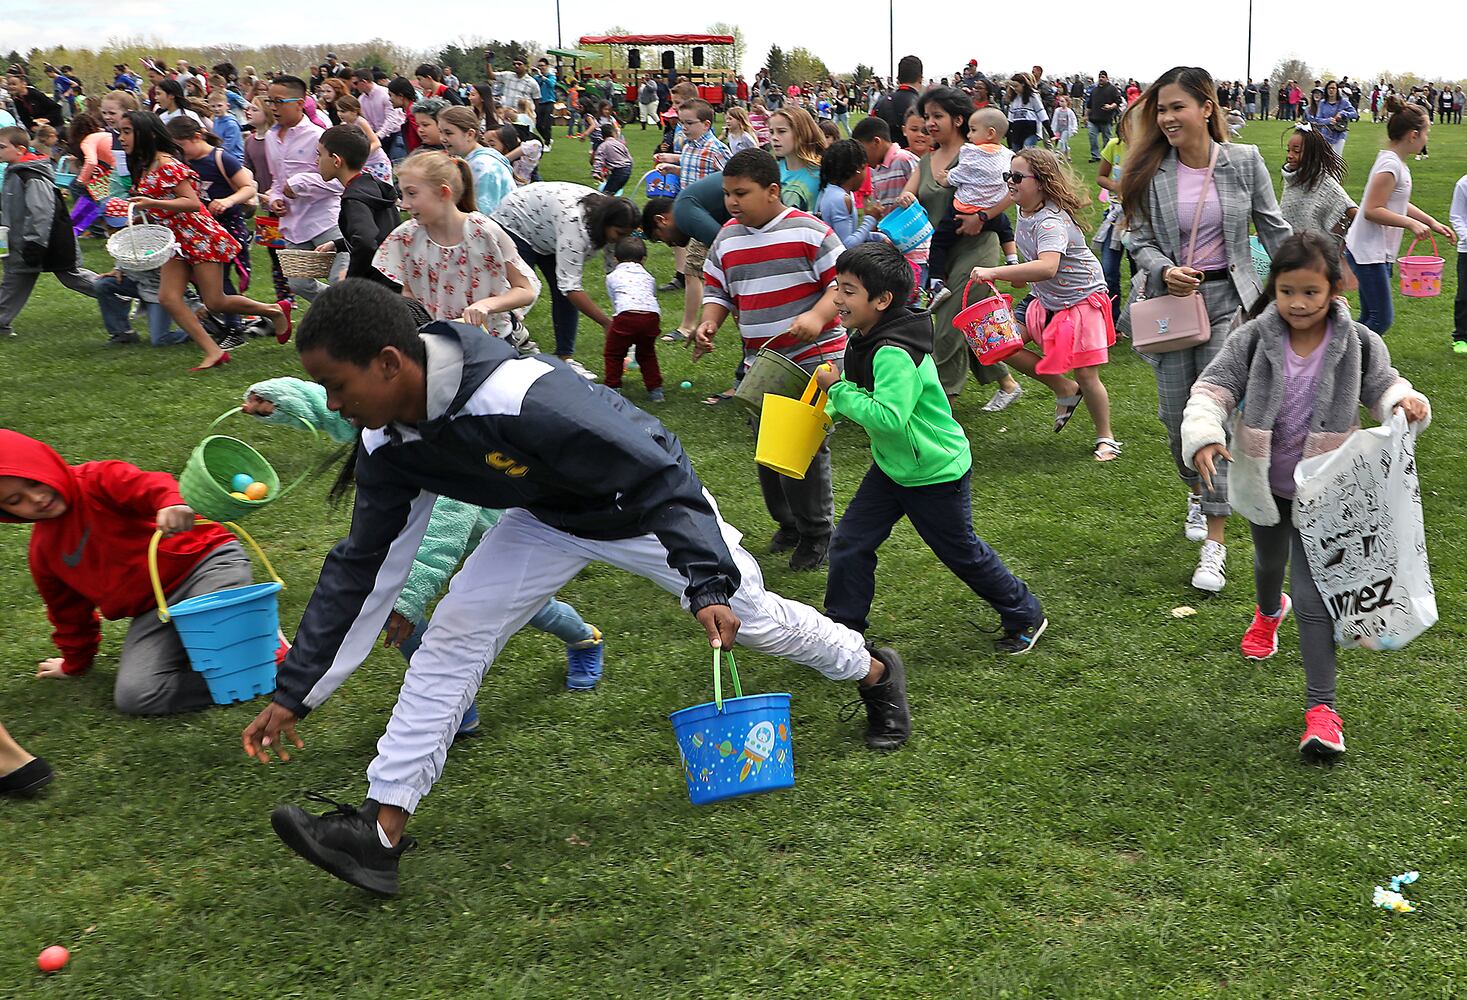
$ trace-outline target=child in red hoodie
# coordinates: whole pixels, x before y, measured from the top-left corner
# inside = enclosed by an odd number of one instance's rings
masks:
[[[122,461],[99,461],[70,466],[49,445],[15,432],[0,429],[0,520],[33,524],[28,554],[31,572],[54,629],[52,639],[63,655],[40,662],[37,677],[72,678],[90,669],[101,640],[98,611],[109,620],[133,618],[118,659],[114,696],[117,709],[131,715],[158,715],[200,709],[213,703],[202,676],[194,672],[175,627],[158,619],[147,563],[147,548],[156,529],[165,532],[158,550],[158,574],[169,603],[252,583],[248,556],[230,531],[213,524],[195,525],[195,514],[184,502],[175,479],[166,473],[145,471]]]

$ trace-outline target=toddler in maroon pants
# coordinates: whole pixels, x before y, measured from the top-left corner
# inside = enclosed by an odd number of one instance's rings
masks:
[[[656,280],[643,265],[646,255],[645,243],[639,238],[630,236],[620,240],[613,249],[617,265],[606,277],[607,292],[611,302],[613,318],[606,332],[604,351],[604,384],[611,389],[620,389],[628,351],[633,349],[650,402],[663,402],[662,378],[655,349],[660,332],[660,313],[656,295]]]

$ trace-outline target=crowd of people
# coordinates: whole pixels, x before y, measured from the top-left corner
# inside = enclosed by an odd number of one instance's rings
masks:
[[[149,63],[142,81],[123,67],[94,110],[69,76],[49,100],[14,66],[7,86],[22,120],[0,127],[1,214],[12,248],[0,294],[0,335],[8,334],[42,272],[98,300],[111,344],[136,342],[127,298],[139,299],[155,344],[192,340],[209,371],[256,334],[292,339],[311,381],[276,378],[249,387],[243,410],[265,421],[318,427],[353,450],[333,492],[356,491],[352,531],[328,556],[292,644],[281,637],[276,695],[242,735],[246,752],[263,760],[301,744],[294,727],[348,678],[383,629],[409,660],[400,698],[368,774],[368,801],[318,817],[288,806],[272,817],[277,834],[303,857],[358,886],[394,893],[407,819],[441,774],[452,741],[477,729],[476,693],[488,667],[516,630],[530,623],[566,642],[568,688],[592,688],[602,679],[603,637],[555,593],[594,560],[657,582],[696,616],[715,649],[742,643],[858,686],[870,748],[897,750],[912,734],[902,656],[867,644],[878,548],[903,515],[942,562],[999,616],[998,653],[1030,655],[1051,626],[1040,599],[971,528],[969,440],[951,405],[971,375],[995,388],[983,411],[1003,411],[1026,391],[1016,374],[1053,392],[1056,435],[1086,409],[1097,464],[1123,458],[1103,373],[1118,338],[1160,307],[1201,316],[1197,339],[1162,350],[1136,345],[1154,371],[1160,420],[1177,471],[1176,534],[1199,546],[1190,585],[1213,594],[1226,587],[1228,518],[1241,513],[1253,534],[1257,608],[1239,643],[1247,658],[1274,656],[1283,617],[1297,615],[1306,683],[1304,753],[1343,753],[1331,624],[1290,519],[1295,465],[1339,446],[1367,409],[1428,423],[1430,406],[1390,364],[1391,272],[1404,232],[1467,239],[1467,177],[1456,188],[1449,227],[1412,203],[1409,161],[1427,151],[1430,106],[1386,94],[1386,138],[1357,203],[1345,189],[1340,147],[1355,110],[1348,81],[1328,81],[1303,113],[1289,83],[1275,110],[1291,122],[1281,199],[1260,149],[1231,141],[1230,112],[1267,116],[1270,83],[1218,85],[1204,69],[1176,66],[1148,84],[1046,76],[1039,65],[996,82],[970,66],[933,84],[916,55],[903,57],[894,83],[734,84],[723,121],[689,80],[628,82],[644,124],[665,131],[649,170],[656,191],[639,205],[622,194],[634,167],[609,98],[579,118],[555,115],[562,89],[548,60],[521,59],[478,85],[430,63],[403,77],[326,60],[313,78]],[[112,461],[69,466],[45,443],[0,430],[0,520],[32,523],[31,565],[62,655],[40,664],[39,677],[74,678],[88,671],[101,643],[97,616],[134,619],[116,673],[121,711],[163,715],[209,703],[175,633],[158,625],[142,559],[155,528],[169,600],[247,582],[249,564],[227,531],[197,527],[173,478]],[[772,527],[767,547],[800,572],[829,567],[822,611],[773,594],[671,430],[631,400],[625,373],[638,370],[649,409],[664,400],[657,344],[689,342],[695,360],[713,351],[725,324],[738,336],[730,382],[773,353],[827,390],[829,411],[867,430],[874,462],[838,519],[828,441],[799,479],[755,468]],[[169,230],[178,250],[160,269],[84,270],[77,237],[116,212],[144,213]],[[986,365],[953,323],[970,284],[1027,288],[1014,313],[1028,348]],[[597,186],[538,178],[558,124],[588,143]],[[0,731],[0,792],[33,791],[49,774]],[[68,210],[40,135],[53,114],[79,167]],[[880,222],[919,205],[932,236],[897,247]],[[253,241],[264,243],[273,269],[270,302],[246,298]],[[582,316],[604,329],[601,377],[575,357]],[[651,242],[672,247],[677,276],[660,290],[646,266]],[[585,264],[603,256],[609,313],[586,290]],[[302,251],[330,259],[326,282],[286,266]],[[1093,180],[1081,179],[1070,143],[1084,120]],[[1453,350],[1467,354],[1467,306],[1460,283]],[[548,292],[549,330],[530,330],[525,314]],[[682,295],[681,319],[663,324],[658,291]],[[1088,234],[1092,182],[1106,207]],[[1358,286],[1358,320],[1339,296]],[[1254,266],[1255,238],[1272,265]]]

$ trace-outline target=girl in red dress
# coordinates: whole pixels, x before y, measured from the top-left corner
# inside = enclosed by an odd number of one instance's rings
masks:
[[[174,234],[179,252],[162,267],[159,299],[174,320],[204,352],[204,363],[191,371],[207,370],[228,362],[230,358],[207,333],[184,301],[185,288],[192,281],[209,312],[268,316],[274,321],[277,338],[284,342],[290,334],[290,319],[280,305],[259,302],[241,295],[226,295],[223,291],[223,267],[241,251],[238,242],[205,210],[199,194],[197,174],[184,163],[183,153],[154,113],[129,111],[119,123],[119,137],[135,180],[132,204],[151,213]]]

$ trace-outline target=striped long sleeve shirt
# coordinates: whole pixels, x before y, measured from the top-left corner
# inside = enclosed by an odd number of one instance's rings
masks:
[[[815,343],[803,343],[788,333],[794,319],[814,306],[834,281],[836,260],[845,248],[829,226],[808,213],[789,207],[762,228],[754,229],[732,219],[722,227],[710,248],[704,270],[704,301],[716,303],[736,312],[746,359],[768,346],[801,365],[842,358],[848,338],[838,319],[833,317]]]

